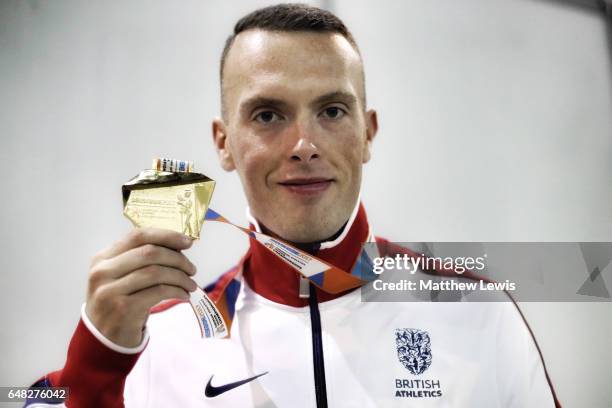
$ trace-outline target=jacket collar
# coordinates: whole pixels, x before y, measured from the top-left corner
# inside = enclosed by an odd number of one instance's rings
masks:
[[[308,299],[299,298],[299,288],[300,276],[295,270],[271,253],[254,239],[250,237],[250,247],[243,266],[243,275],[247,284],[258,294],[274,302],[296,307],[303,307],[308,305]],[[365,210],[362,204],[358,201],[349,219],[338,236],[332,240],[314,244],[312,254],[346,271],[350,271],[361,252],[362,246],[368,239],[370,234],[369,226]],[[334,295],[324,292],[317,288],[317,299],[322,302],[342,296],[351,290]],[[259,224],[252,216],[247,208],[247,216],[249,220],[251,229],[261,232]]]

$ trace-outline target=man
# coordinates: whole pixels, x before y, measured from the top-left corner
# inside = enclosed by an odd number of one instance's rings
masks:
[[[483,304],[362,302],[359,289],[330,294],[315,287],[254,240],[240,263],[207,289],[214,301],[224,301],[234,318],[229,339],[201,340],[188,300],[196,268],[181,251],[190,247],[192,241],[181,234],[155,229],[137,229],[92,259],[86,303],[63,369],[46,376],[35,385],[71,387],[67,406],[190,407],[226,406],[231,407],[421,406],[434,407],[554,407],[554,398],[533,339],[512,303]],[[255,11],[239,21],[223,52],[221,66],[222,117],[213,121],[213,139],[223,169],[238,172],[247,198],[252,228],[284,240],[348,272],[356,264],[363,244],[374,240],[363,206],[359,202],[362,165],[368,161],[378,126],[376,111],[367,110],[362,60],[355,41],[342,22],[329,12],[303,5],[278,5]],[[377,239],[381,251],[389,254],[387,241]],[[153,307],[167,299],[180,299]]]

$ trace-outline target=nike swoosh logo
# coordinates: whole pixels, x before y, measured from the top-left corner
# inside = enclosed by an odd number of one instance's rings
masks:
[[[214,376],[212,374],[207,384],[205,390],[205,397],[212,398],[252,381],[268,373],[269,372],[265,372],[255,376],[242,380],[234,382],[219,386],[212,386],[211,382]]]

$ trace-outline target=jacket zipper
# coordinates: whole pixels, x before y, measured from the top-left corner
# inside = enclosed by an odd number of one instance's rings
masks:
[[[312,284],[310,284],[310,289],[309,304],[312,334],[313,356],[316,403],[316,408],[327,408],[327,397],[324,363],[324,358],[322,342],[321,323],[316,292],[316,287]]]

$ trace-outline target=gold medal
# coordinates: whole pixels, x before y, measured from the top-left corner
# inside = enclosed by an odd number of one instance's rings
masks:
[[[214,189],[215,181],[202,174],[191,172],[193,164],[189,162],[167,159],[154,159],[154,169],[144,170],[122,186],[124,208],[123,213],[136,227],[150,227],[167,229],[179,232],[194,238],[199,238],[201,229]]]

